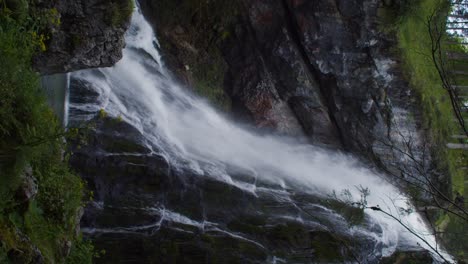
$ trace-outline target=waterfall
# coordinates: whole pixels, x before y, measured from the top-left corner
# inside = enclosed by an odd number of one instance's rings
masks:
[[[68,94],[70,82],[70,74],[66,73],[67,74],[60,74],[46,75],[41,77],[41,87],[46,95],[47,101],[49,105],[53,110],[57,116],[64,127],[66,127],[68,123]]]
[[[133,15],[131,25],[126,36],[126,47],[123,52],[123,59],[113,67],[81,71],[72,74],[72,78],[91,84],[95,92],[99,94],[99,99],[92,104],[76,106],[91,111],[103,109],[111,116],[117,117],[137,128],[149,142],[153,143],[174,168],[190,169],[202,177],[209,177],[234,186],[254,195],[267,191],[288,200],[294,193],[308,193],[321,197],[327,197],[334,192],[341,194],[343,190],[348,190],[347,194],[358,200],[361,193],[355,186],[362,186],[369,189],[370,194],[367,198],[368,206],[377,206],[397,217],[435,247],[436,241],[418,213],[401,214],[402,211],[415,211],[408,198],[396,188],[386,181],[384,177],[366,168],[355,159],[343,153],[328,151],[314,146],[301,143],[294,139],[269,135],[262,135],[235,123],[216,111],[207,101],[194,95],[174,82],[165,68],[159,52],[159,44],[151,27],[138,10]],[[366,210],[367,215],[373,224],[381,228],[382,232],[374,232],[365,227],[354,227],[349,232],[359,232],[375,238],[384,246],[376,249],[375,254],[386,256],[392,254],[398,246],[429,248],[416,237],[403,228],[401,224],[377,211]],[[255,180],[247,180],[233,176],[227,172],[231,167],[250,174]],[[179,221],[191,222],[190,219],[177,215]]]

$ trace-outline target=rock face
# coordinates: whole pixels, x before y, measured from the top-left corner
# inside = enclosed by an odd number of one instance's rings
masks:
[[[429,252],[425,251],[419,251],[399,252],[398,251],[396,252],[390,256],[383,259],[382,259],[381,263],[384,264],[393,264],[408,263],[421,264],[428,263],[432,263],[432,258]]]
[[[31,167],[27,167],[23,174],[22,179],[22,183],[19,188],[16,192],[15,198],[21,203],[27,202],[33,199],[36,195],[38,191],[38,187],[36,178],[33,176],[32,169]]]
[[[37,9],[45,11],[49,20],[49,33],[46,35],[51,39],[45,40],[45,51],[34,58],[34,68],[42,74],[50,74],[62,72],[68,72],[81,69],[97,67],[109,67],[116,63],[122,56],[122,50],[124,46],[124,34],[129,24],[129,20],[133,7],[132,1],[126,0],[85,0],[75,1],[71,0],[55,1],[48,0],[39,2]]]
[[[206,25],[196,21],[202,17],[201,7],[191,14],[181,5],[190,1],[140,0],[143,11],[157,30],[166,61],[180,81],[190,86],[204,80],[194,75],[193,58],[207,55],[201,63],[211,63],[223,70],[216,72],[232,102],[233,113],[239,118],[260,127],[296,137],[306,137],[312,144],[354,152],[385,170],[396,171],[406,166],[402,156],[394,147],[404,146],[405,140],[417,138],[420,133],[416,109],[407,85],[398,70],[397,60],[389,52],[393,40],[378,31],[378,11],[382,3],[376,0],[322,0],[318,1],[282,0],[236,1],[236,12],[220,25],[212,24],[198,31],[193,25]],[[93,119],[94,127],[86,144],[73,149],[72,165],[88,182],[95,195],[95,202],[87,207],[82,223],[83,231],[98,247],[109,252],[101,263],[151,263],[157,260],[163,263],[309,263],[313,262],[332,263],[354,262],[377,263],[382,257],[373,254],[374,248],[378,253],[382,245],[371,237],[349,232],[350,228],[339,209],[328,210],[331,206],[325,200],[298,192],[286,199],[266,190],[275,188],[257,183],[256,195],[235,186],[189,171],[175,169],[156,146],[146,140],[138,129],[118,120],[102,117]],[[99,94],[93,93],[92,84],[72,81],[74,105],[98,101]],[[189,19],[182,21],[165,21],[157,18],[168,12],[184,12]],[[75,116],[84,117],[97,116],[98,109],[78,108],[70,112]],[[234,168],[227,174],[234,179],[254,179],[248,172]],[[425,149],[421,142],[413,141],[418,151]],[[164,10],[165,5],[179,7],[172,10]],[[375,228],[363,219],[365,228]]]
[[[196,38],[185,32],[196,31],[193,20],[186,22],[182,20],[158,19],[168,12],[177,13],[177,9],[164,8],[163,1],[140,0],[143,11],[156,28],[164,53],[176,75],[185,76],[191,73],[183,67],[191,62],[190,56],[180,56],[204,48],[199,39],[218,39],[212,45],[220,52],[222,59],[210,60],[211,65],[222,60],[224,88],[232,101],[232,112],[240,119],[249,121],[259,127],[265,127],[281,133],[296,136],[306,135],[311,143],[335,149],[342,149],[355,153],[384,170],[399,175],[401,170],[416,174],[404,161],[403,153],[410,151],[430,163],[423,140],[419,111],[415,104],[416,98],[412,94],[401,72],[397,58],[390,51],[396,44],[391,36],[380,31],[379,11],[387,6],[397,8],[401,1],[366,0],[362,1],[336,0],[305,1],[299,0],[288,0],[234,1],[236,10],[230,19],[215,19],[218,23],[214,27],[223,29],[211,31],[197,31],[200,36]],[[178,45],[173,32],[180,32],[186,45]],[[215,8],[209,15],[217,18],[217,12]],[[412,146],[411,150],[406,149],[408,145]]]
[[[94,194],[94,202],[87,207],[82,222],[82,230],[87,237],[92,239],[96,248],[107,252],[105,256],[96,260],[97,263],[190,263],[268,263],[281,259],[288,263],[309,263],[313,261],[336,263],[372,256],[372,250],[379,247],[378,241],[362,233],[351,233],[343,219],[320,206],[328,201],[309,195],[296,193],[290,202],[276,198],[275,194],[268,191],[262,192],[260,182],[256,195],[234,186],[191,171],[181,171],[172,167],[166,159],[132,126],[111,118],[99,118],[92,121],[96,128],[89,134],[88,143],[75,149],[71,162],[88,183]],[[248,172],[242,173],[233,168],[230,177],[250,178]],[[307,204],[304,211],[296,206],[301,203]],[[380,256],[373,256],[369,263],[375,263]],[[305,214],[308,209],[313,215]],[[295,217],[304,219],[298,222]]]
[[[177,167],[179,160],[169,160],[156,143],[149,142],[138,129],[120,120],[103,115],[97,110],[87,112],[86,116],[94,114],[95,118],[90,121],[92,129],[88,131],[86,143],[75,142],[70,160],[73,167],[86,181],[94,194],[94,201],[86,207],[81,226],[86,237],[91,239],[98,250],[104,249],[106,253],[102,258],[96,259],[96,263],[271,263],[282,260],[286,263],[310,263],[314,261],[329,263],[341,263],[358,259],[366,259],[371,263],[376,263],[379,257],[380,242],[368,233],[370,229],[380,236],[382,231],[375,227],[364,215],[360,221],[365,232],[351,230],[345,217],[340,216],[339,212],[357,210],[353,216],[359,215],[360,211],[345,204],[298,191],[285,193],[279,183],[263,182],[249,171],[229,165],[225,172],[236,182],[256,183],[255,193],[230,182],[219,180],[218,170],[201,172],[188,167]],[[71,95],[73,107],[79,108],[96,99],[89,91],[92,84],[72,79],[73,90]],[[81,94],[81,103],[72,99]],[[82,117],[81,112],[74,112]]]

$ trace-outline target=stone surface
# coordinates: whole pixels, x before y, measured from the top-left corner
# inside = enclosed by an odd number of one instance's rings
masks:
[[[374,0],[324,0],[320,1],[282,0],[240,1],[241,7],[233,19],[220,30],[198,30],[195,16],[186,24],[177,25],[156,19],[161,12],[168,11],[155,8],[160,1],[141,0],[143,11],[158,30],[167,63],[182,83],[193,85],[191,57],[208,54],[199,39],[211,39],[213,32],[229,32],[213,44],[222,57],[221,70],[225,90],[232,100],[233,113],[237,118],[251,123],[259,127],[298,137],[306,135],[311,143],[355,153],[384,170],[396,170],[405,165],[392,146],[403,143],[402,135],[419,136],[418,112],[407,84],[398,70],[398,62],[389,51],[394,44],[391,38],[379,32],[377,11],[382,1]],[[376,264],[381,256],[372,255],[371,249],[380,250],[377,241],[365,236],[350,236],[348,226],[343,219],[320,207],[324,203],[317,197],[296,193],[291,202],[278,201],[270,192],[257,192],[256,196],[242,189],[194,172],[173,167],[159,150],[144,138],[136,128],[111,118],[96,118],[87,144],[73,149],[72,165],[87,181],[91,190],[95,191],[95,201],[87,207],[82,223],[85,234],[93,240],[99,249],[104,249],[109,253],[102,263],[163,261],[181,263],[219,263],[228,260],[234,263],[256,263],[273,262],[274,258],[283,259],[287,263],[339,262],[359,259]],[[233,179],[247,182],[254,177],[233,169],[225,173]],[[90,90],[82,87],[76,102],[96,99]],[[296,204],[307,204],[314,217],[299,209]],[[257,187],[275,188],[268,185],[257,182]],[[97,111],[78,114],[95,116]],[[189,32],[199,32],[196,40]],[[89,84],[74,83],[79,87]],[[358,257],[350,252],[359,252]],[[298,215],[303,221],[296,221]]]
[[[125,44],[124,39],[124,34],[129,24],[128,9],[132,10],[131,1],[127,0],[80,0],[78,1],[70,0],[55,1],[49,0],[39,2],[38,8],[48,11],[56,9],[58,13],[59,22],[54,22],[49,25],[49,38],[46,42],[46,51],[41,53],[34,58],[33,65],[36,70],[42,74],[50,74],[62,72],[68,72],[82,69],[98,67],[110,67],[122,58],[122,50]]]
[[[36,195],[38,191],[38,188],[37,181],[33,175],[32,169],[29,165],[25,170],[22,175],[22,182],[19,188],[16,192],[16,198],[18,202],[23,203],[27,202],[33,199]]]
[[[390,256],[382,259],[381,263],[384,264],[401,264],[405,263],[420,264],[432,263],[433,261],[431,255],[428,251],[416,251],[404,252],[398,251],[396,252]]]
[[[400,178],[400,170],[419,178],[431,174],[429,146],[424,140],[426,132],[422,126],[421,113],[416,103],[417,99],[410,89],[401,71],[399,60],[391,51],[396,44],[393,36],[380,31],[379,9],[388,4],[397,11],[404,7],[405,1],[355,0],[323,0],[319,1],[277,0],[246,1],[237,0],[237,11],[221,26],[226,34],[210,47],[221,52],[224,72],[219,73],[224,80],[224,89],[232,101],[232,114],[239,120],[252,123],[258,127],[297,137],[307,136],[312,144],[335,149],[341,149],[359,155],[362,159],[384,171]],[[163,20],[157,18],[168,12],[177,13],[185,10],[165,10],[163,1],[141,0],[143,11],[158,31],[164,57],[169,60],[168,66],[179,76],[190,76],[190,72],[183,67],[190,62],[190,57],[179,54],[195,54],[187,47],[193,47],[198,50],[201,44],[199,39],[218,38],[218,33],[211,31],[199,31],[190,22],[172,21],[167,17]],[[181,45],[172,35],[174,23],[182,24],[184,32],[197,31],[197,38],[185,33],[183,41],[187,45]],[[411,153],[419,158],[424,168],[418,168],[420,173],[405,162],[404,153]],[[216,18],[218,11],[214,10],[209,14]],[[185,84],[196,85],[192,79]],[[217,66],[216,59],[208,62]],[[413,149],[407,148],[409,140]]]
[[[349,248],[363,256],[370,256],[373,248],[378,247],[375,239],[369,236],[352,234],[343,218],[319,206],[326,203],[322,199],[299,191],[290,196],[279,198],[274,188],[282,189],[279,185],[263,182],[248,172],[234,167],[226,168],[226,173],[234,182],[255,183],[258,189],[255,193],[223,181],[208,172],[200,174],[188,167],[171,165],[187,162],[183,160],[167,160],[155,144],[147,141],[139,130],[124,122],[108,117],[99,117],[98,113],[91,121],[92,125],[85,144],[74,144],[70,161],[72,166],[86,181],[90,190],[94,192],[94,201],[87,206],[81,222],[81,229],[87,238],[91,238],[97,250],[106,250],[105,256],[96,260],[97,263],[150,263],[156,261],[163,263],[260,263],[271,262],[276,258],[295,263],[309,263],[319,259],[324,261],[349,260],[353,258],[346,246],[335,241],[353,241]],[[332,237],[329,248],[320,247],[321,237]],[[308,209],[300,209],[297,204],[305,204]],[[309,214],[303,210],[311,210]],[[332,235],[329,230],[334,230]]]

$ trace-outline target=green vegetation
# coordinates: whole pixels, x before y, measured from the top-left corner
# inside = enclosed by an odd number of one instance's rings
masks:
[[[63,137],[66,133],[49,107],[39,87],[39,77],[31,68],[32,55],[46,49],[46,35],[45,20],[53,26],[60,22],[57,18],[57,9],[37,10],[32,2],[0,0],[0,152],[0,263],[29,263],[42,257],[46,263],[89,263],[93,252],[92,246],[75,234],[75,228],[78,223],[77,214],[83,202],[84,186],[80,178],[71,172],[67,164],[67,157],[63,157],[65,146]],[[23,197],[28,189],[31,197]]]
[[[98,114],[99,116],[99,118],[103,119],[107,117],[108,114],[107,113],[104,109],[100,109]]]
[[[195,81],[195,91],[200,95],[206,98],[220,108],[226,111],[230,110],[230,99],[225,93],[223,89],[224,85],[224,78],[226,67],[225,63],[219,50],[213,48],[211,51],[212,60],[212,64],[208,61],[203,62],[198,59],[192,62],[194,66],[192,71]]]
[[[134,5],[133,0],[112,0],[109,5],[109,9],[108,9],[110,13],[109,20],[110,25],[115,26],[119,26],[128,21],[133,11],[134,7]]]
[[[450,136],[454,134],[459,134],[459,128],[457,123],[453,122],[454,116],[452,107],[448,93],[442,87],[441,81],[431,57],[431,42],[426,23],[427,19],[438,6],[440,2],[433,0],[422,0],[409,9],[408,15],[402,17],[398,27],[398,35],[399,45],[404,61],[404,66],[410,80],[411,85],[417,92],[420,97],[422,108],[424,112],[424,117],[425,127],[430,128],[431,141],[433,142],[435,156],[442,171],[446,171],[451,175],[453,186],[453,191],[464,192],[463,179],[464,176],[463,171],[457,170],[458,163],[458,159],[463,156],[461,151],[449,150],[444,145],[450,141]],[[438,18],[445,20],[447,14]]]
[[[223,90],[224,84],[224,78],[227,67],[220,50],[219,45],[230,36],[229,28],[234,21],[239,10],[238,1],[225,0],[217,1],[191,0],[184,1],[165,0],[154,3],[154,10],[158,10],[157,19],[162,26],[163,34],[160,35],[160,40],[164,50],[170,51],[174,50],[173,54],[177,54],[177,60],[184,65],[188,74],[193,82],[194,88],[196,93],[206,98],[216,106],[225,111],[229,111],[230,107],[230,100]]]
[[[443,89],[441,81],[431,56],[431,41],[427,25],[428,17],[442,5],[447,7],[439,11],[437,18],[439,23],[444,24],[450,11],[450,8],[447,1],[429,0],[409,1],[399,10],[393,10],[389,16],[397,17],[393,28],[397,37],[399,50],[403,63],[403,67],[411,86],[418,96],[423,114],[423,127],[428,129],[432,155],[439,170],[448,176],[453,195],[457,192],[466,195],[464,184],[467,170],[460,170],[460,166],[468,163],[467,153],[462,150],[451,150],[446,147],[446,143],[452,141],[451,136],[461,134],[458,124],[453,121],[455,117],[448,92]],[[458,221],[455,216],[448,215],[444,212],[440,211],[435,223],[444,223],[445,227],[439,226],[449,234],[442,236],[450,250],[456,254],[461,254],[468,251],[467,245],[459,242],[467,233],[467,222]],[[446,44],[448,40],[453,42],[450,36],[444,36],[442,43],[444,51],[460,49],[460,46]],[[468,85],[468,79],[457,78],[457,85]],[[456,234],[450,231],[458,230]]]

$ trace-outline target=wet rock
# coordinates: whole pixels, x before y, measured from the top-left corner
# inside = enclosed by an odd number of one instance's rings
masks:
[[[44,257],[41,252],[31,241],[26,235],[22,233],[17,229],[16,232],[17,241],[17,245],[19,245],[22,247],[12,249],[7,252],[8,259],[11,263],[15,263],[21,264],[25,263],[32,264],[40,264],[45,263]]]
[[[433,261],[431,254],[427,251],[407,251],[409,252],[402,251],[398,251],[394,253],[391,256],[383,258],[381,262],[383,264],[399,264],[408,263],[421,264],[432,263]]]
[[[259,3],[249,2],[245,3],[249,11],[244,19],[240,19],[231,29],[232,34],[222,43],[220,48],[228,65],[227,79],[225,88],[235,103],[234,110],[239,115],[249,114],[258,126],[267,126],[289,135],[299,135],[298,131],[281,131],[282,126],[294,127],[298,130],[305,130],[306,135],[310,135],[314,143],[341,145],[340,139],[334,136],[337,131],[335,125],[329,116],[325,99],[320,93],[318,80],[309,66],[310,62],[304,55],[302,47],[297,44],[297,37],[289,17],[280,1],[266,1]],[[324,134],[311,135],[315,132],[309,129],[313,124],[308,125],[309,114],[304,115],[299,108],[290,103],[294,97],[307,97],[317,111],[313,114],[317,119],[321,119]],[[319,143],[314,137],[322,137],[328,133],[328,140]],[[277,107],[283,104],[287,107]],[[302,127],[297,128],[298,122]],[[279,118],[286,115],[288,118]],[[278,114],[278,109],[283,114]]]
[[[328,112],[324,112],[324,109],[319,106],[313,104],[314,101],[309,98],[296,96],[297,97],[293,97],[288,101],[291,107],[300,121],[303,128],[305,132],[309,137],[313,143],[320,145],[332,146],[336,148],[340,148],[341,147],[339,143],[340,141],[339,136],[336,131],[333,127]]]
[[[84,208],[80,206],[77,210],[75,214],[74,222],[73,222],[75,226],[74,232],[76,237],[77,237],[81,234],[80,223],[81,220],[84,214]]]
[[[156,260],[164,263],[173,261],[185,263],[222,263],[227,259],[233,263],[260,263],[271,262],[276,257],[295,263],[310,263],[314,258],[310,233],[324,229],[322,225],[317,220],[330,223],[332,229],[339,230],[346,237],[346,225],[341,218],[336,218],[336,222],[330,221],[330,212],[313,210],[315,217],[303,213],[294,202],[304,201],[315,203],[321,200],[309,194],[282,197],[279,185],[263,183],[248,171],[232,167],[227,169],[223,180],[220,172],[214,171],[204,175],[182,167],[172,168],[166,159],[158,153],[157,146],[146,142],[142,134],[130,125],[124,122],[115,125],[111,118],[90,121],[96,123],[89,136],[92,140],[86,145],[73,149],[71,164],[88,183],[89,187],[94,193],[95,201],[86,207],[84,216],[81,221],[83,231],[86,237],[91,239],[98,250],[104,249],[107,253],[100,263],[150,262]],[[109,142],[98,139],[113,135],[116,141],[130,139],[142,148],[140,152],[126,153],[126,148],[114,149],[112,153],[107,151]],[[362,246],[375,243],[367,237],[355,239],[352,249],[367,255],[371,253]],[[248,190],[254,186],[258,189],[255,194]],[[351,259],[346,254],[342,259]]]
[[[25,170],[22,175],[22,182],[19,188],[16,192],[16,198],[18,202],[23,203],[24,203],[33,199],[37,193],[38,192],[38,188],[37,181],[33,175],[32,168],[33,167],[28,166]]]
[[[349,255],[354,252],[349,252],[348,248],[350,248],[352,242],[347,238],[329,232],[319,231],[309,233],[312,247],[314,250],[314,260],[320,263],[335,263],[342,262],[351,257]]]
[[[181,35],[185,33],[184,29],[179,25],[175,27],[174,32],[177,34]]]
[[[72,242],[68,240],[66,240],[62,242],[61,247],[61,253],[64,258],[66,258],[70,254],[72,247]]]
[[[379,11],[384,4],[400,10],[407,1],[345,0],[299,1],[295,0],[275,1],[271,0],[255,1],[238,0],[241,12],[235,13],[222,27],[229,33],[219,40],[215,32],[209,31],[198,32],[195,36],[185,35],[184,41],[194,46],[199,45],[200,39],[218,39],[209,49],[221,51],[224,71],[217,74],[224,79],[224,89],[232,101],[232,114],[238,119],[268,130],[297,137],[307,136],[311,143],[355,153],[368,162],[388,172],[397,172],[408,168],[401,153],[397,149],[405,151],[405,138],[400,135],[412,135],[413,139],[424,138],[424,134],[420,110],[399,65],[398,60],[391,51],[396,44],[394,37],[381,31]],[[164,33],[174,31],[173,21],[163,21],[157,16],[177,11],[167,10],[153,1],[141,0],[143,12],[158,30],[161,43],[176,43],[175,39]],[[175,45],[163,46],[162,53],[173,62],[167,65],[176,71],[185,71],[183,65],[190,64],[188,57],[178,55],[187,53],[186,48]],[[414,140],[411,152],[420,155],[429,151],[422,140]],[[197,29],[188,22],[183,28],[188,31]],[[423,178],[414,169],[411,174]],[[425,156],[426,161],[430,163],[430,157]]]
[[[106,249],[108,256],[103,262],[150,262],[156,259],[163,262],[198,263],[220,263],[227,259],[235,263],[259,263],[272,262],[277,258],[287,263],[336,262],[360,260],[376,264],[381,256],[375,256],[373,249],[381,249],[380,242],[364,234],[350,234],[346,209],[324,210],[324,202],[310,194],[299,193],[283,195],[285,191],[278,183],[264,182],[244,171],[236,171],[229,168],[205,175],[187,165],[183,159],[169,162],[156,146],[147,141],[139,130],[126,123],[107,118],[94,119],[95,125],[87,145],[74,148],[71,163],[87,182],[95,194],[95,202],[87,208],[82,223],[85,234],[93,239],[98,248]],[[314,144],[320,144],[355,152],[373,161],[386,160],[390,163],[394,160],[388,148],[374,148],[375,140],[393,135],[392,117],[395,112],[388,102],[411,109],[411,103],[406,100],[407,84],[390,71],[396,66],[389,61],[386,51],[390,46],[388,39],[376,31],[378,1],[271,1],[242,1],[246,9],[237,14],[231,25],[221,27],[228,31],[223,38],[215,37],[210,45],[202,46],[196,41],[211,39],[213,33],[222,29],[199,30],[188,23],[181,30],[170,24],[158,24],[158,12],[168,11],[153,7],[166,2],[141,0],[143,11],[157,27],[168,65],[184,75],[195,69],[189,58],[205,56],[214,46],[222,55],[222,72],[226,91],[232,99],[234,115],[260,127],[295,136],[306,134]],[[365,215],[359,215],[358,222],[378,233],[383,231],[367,223]],[[308,214],[297,204],[305,204]],[[197,39],[191,35],[186,32],[197,32]]]

